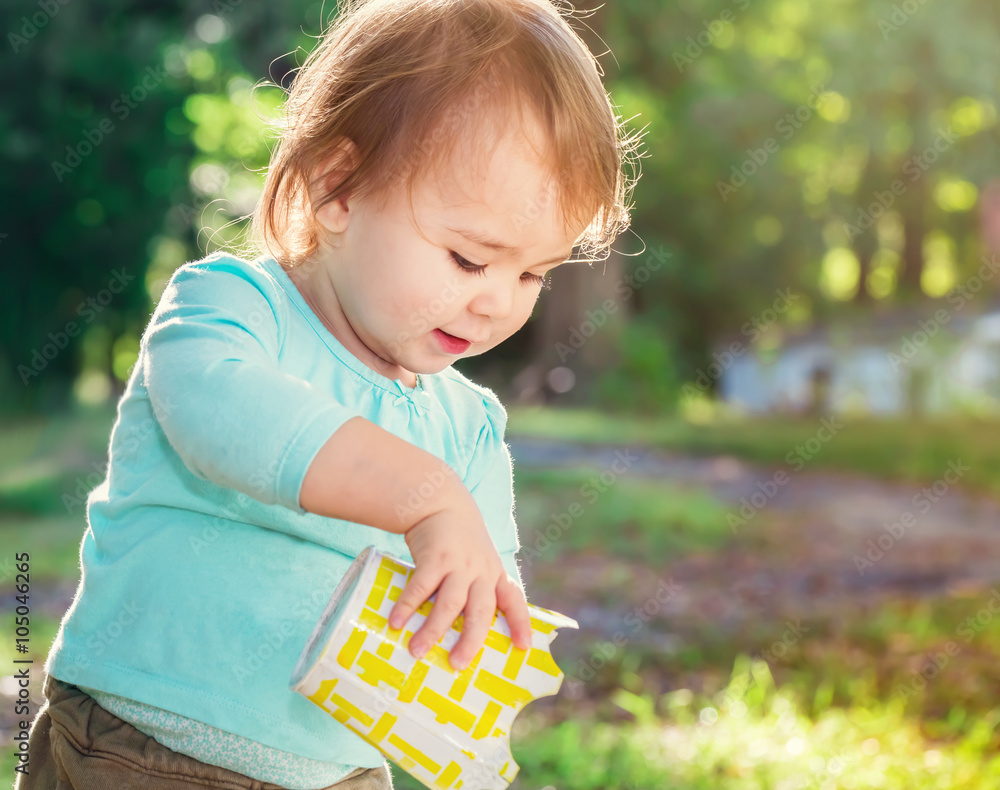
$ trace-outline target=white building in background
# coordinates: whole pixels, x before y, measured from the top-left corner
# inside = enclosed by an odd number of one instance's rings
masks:
[[[752,413],[799,412],[887,415],[911,412],[936,413],[1000,413],[1000,306],[978,315],[950,312],[944,307],[930,314],[895,314],[873,318],[868,325],[848,326],[838,325],[787,336],[778,348],[764,352],[751,347],[732,361],[719,378],[719,395],[724,401]],[[732,345],[720,343],[720,351]]]

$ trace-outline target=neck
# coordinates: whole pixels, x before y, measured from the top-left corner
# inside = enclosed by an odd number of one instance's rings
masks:
[[[333,284],[324,267],[313,261],[308,261],[301,266],[287,270],[289,277],[319,320],[344,347],[349,352],[370,369],[391,380],[400,379],[408,388],[417,386],[416,374],[379,356],[362,341],[345,313]]]

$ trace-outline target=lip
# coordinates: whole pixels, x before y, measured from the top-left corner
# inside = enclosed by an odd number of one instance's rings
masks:
[[[466,351],[471,345],[470,341],[451,335],[442,330],[435,328],[434,334],[439,344],[444,351],[449,354],[460,354]]]

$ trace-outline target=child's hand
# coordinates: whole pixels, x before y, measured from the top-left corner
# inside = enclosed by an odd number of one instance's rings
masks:
[[[424,519],[411,527],[404,535],[417,569],[397,600],[390,616],[390,627],[401,628],[417,608],[437,590],[437,596],[431,613],[409,642],[409,649],[414,658],[421,658],[441,637],[464,611],[462,635],[449,654],[452,668],[464,669],[482,648],[497,607],[505,614],[516,647],[527,649],[531,643],[531,627],[525,598],[517,583],[508,575],[490,538],[481,513],[469,494],[467,500]]]

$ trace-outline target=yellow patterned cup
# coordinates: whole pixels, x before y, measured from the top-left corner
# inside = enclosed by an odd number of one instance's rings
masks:
[[[505,616],[497,610],[484,646],[466,669],[459,672],[449,666],[449,651],[460,638],[462,617],[420,661],[408,653],[409,641],[431,611],[433,599],[424,603],[401,630],[388,627],[388,616],[415,566],[368,547],[358,556],[334,592],[292,672],[291,687],[380,750],[386,757],[426,786],[440,790],[504,790],[519,772],[510,752],[509,735],[513,719],[528,701],[557,693],[564,677],[549,652],[557,627],[579,627],[575,619],[528,604],[532,628],[532,646],[525,651],[514,647]]]

